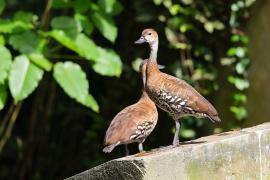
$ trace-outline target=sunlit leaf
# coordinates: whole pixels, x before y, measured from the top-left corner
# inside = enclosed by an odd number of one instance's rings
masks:
[[[53,38],[64,46],[72,50],[73,51],[78,52],[78,48],[74,41],[69,37],[67,36],[63,30],[53,30],[48,33],[52,38]]]
[[[99,58],[100,54],[96,45],[92,40],[85,35],[83,34],[79,34],[76,39],[75,42],[76,45],[78,50],[78,54],[85,58],[89,60],[97,60]]]
[[[55,63],[53,75],[55,79],[57,82],[70,97],[74,99],[78,102],[86,106],[91,108],[95,111],[98,111],[98,107],[97,104],[92,96],[88,94],[89,86],[86,76],[86,75],[79,65],[69,61],[63,63],[61,62]]]
[[[13,47],[13,48],[21,52],[22,53],[27,54],[35,52],[41,52],[43,48],[44,44],[43,40],[39,38],[37,34],[31,31],[26,31],[20,34],[11,35],[10,40],[9,38],[9,42]]]
[[[32,24],[23,22],[24,21],[14,21],[4,20],[0,20],[0,33],[7,33],[20,32],[28,29],[32,29],[33,28]]]
[[[235,58],[222,58],[221,61],[221,65],[226,66],[233,64],[236,60]]]
[[[117,28],[112,18],[111,17],[101,13],[98,11],[94,12],[93,11],[92,17],[91,15],[93,21],[95,25],[102,34],[104,37],[112,42],[114,42],[117,36]]]
[[[86,16],[85,16],[81,14],[75,14],[75,17],[74,17],[76,21],[80,23],[80,25],[83,29],[83,30],[86,34],[90,34],[93,30],[93,25]]]
[[[247,89],[249,86],[249,81],[246,79],[242,79],[237,77],[229,76],[228,79],[229,82],[233,84],[234,84],[237,89],[242,90]]]
[[[100,55],[96,62],[93,66],[94,71],[102,75],[109,76],[120,76],[122,69],[122,63],[120,57],[113,51],[108,49],[98,48],[99,53]]]
[[[43,75],[43,71],[39,68],[31,63],[28,58],[24,55],[21,55],[16,57],[11,67],[9,78],[9,88],[13,97],[15,100],[15,102],[22,100],[30,95],[35,89],[38,85],[39,81],[41,80]]]
[[[188,138],[194,138],[196,134],[196,132],[192,129],[184,129],[180,131],[180,133],[181,137]]]
[[[247,96],[245,94],[237,93],[233,95],[234,100],[237,102],[241,102],[245,103],[247,100]]]
[[[0,82],[0,109],[1,111],[4,107],[6,103],[7,97],[7,88],[5,84],[1,84]]]
[[[93,111],[98,112],[99,112],[99,106],[95,99],[94,98],[91,94],[88,94],[86,97],[85,101],[81,104],[83,104],[88,107],[92,109]]]
[[[44,54],[38,53],[32,53],[28,56],[31,62],[41,68],[47,71],[51,71],[52,67],[53,64],[47,59],[42,55]]]
[[[204,23],[204,28],[205,28],[207,32],[212,33],[213,33],[214,29],[214,26],[212,22],[206,21],[208,22]]]
[[[239,107],[235,106],[231,106],[230,109],[231,112],[233,112],[237,120],[242,120],[247,117],[248,114],[246,109],[244,108],[246,107],[241,106]]]
[[[137,58],[132,62],[132,66],[133,70],[137,71],[138,72],[139,72],[140,64],[141,64],[143,60],[141,58]]]
[[[0,84],[3,84],[5,80],[6,80],[8,76],[8,72],[12,63],[12,57],[10,52],[6,47],[2,46],[1,48],[0,46]]]
[[[6,45],[5,44],[5,40],[3,35],[0,35],[0,46]]]

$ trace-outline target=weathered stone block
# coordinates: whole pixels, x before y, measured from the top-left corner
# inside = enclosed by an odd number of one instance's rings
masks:
[[[171,180],[188,179],[193,180],[226,179],[270,179],[270,123],[266,123],[261,125],[239,131],[233,131],[201,138],[193,141],[183,143],[175,148],[170,147],[155,149],[149,152],[126,157],[111,161],[69,178],[71,180],[79,180],[93,179],[110,180],[115,179],[119,180],[123,179],[134,180],[139,180],[143,179],[148,180]]]

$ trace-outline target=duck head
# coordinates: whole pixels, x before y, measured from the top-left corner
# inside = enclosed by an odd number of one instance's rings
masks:
[[[135,44],[141,44],[147,42],[145,43],[149,43],[150,46],[156,43],[157,41],[158,43],[158,36],[157,32],[153,29],[144,29],[142,32],[141,36],[136,42],[135,40]]]

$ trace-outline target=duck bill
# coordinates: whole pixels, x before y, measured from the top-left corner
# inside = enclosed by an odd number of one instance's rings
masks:
[[[137,44],[141,44],[147,41],[145,39],[142,35],[139,40],[138,38],[138,40],[133,43]]]

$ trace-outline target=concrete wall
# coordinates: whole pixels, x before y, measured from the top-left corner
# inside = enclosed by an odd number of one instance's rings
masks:
[[[247,179],[253,180],[254,179],[266,180],[270,179],[270,123],[266,123],[261,125],[239,131],[233,131],[201,138],[190,142],[186,142],[175,148],[169,147],[159,149],[155,149],[149,152],[135,155],[113,160],[86,171],[69,178],[67,180],[89,180],[93,179],[106,180],[120,180],[124,179],[129,180],[183,180],[207,180],[216,179],[220,180]]]

